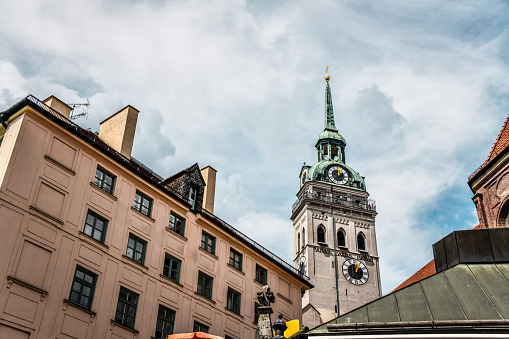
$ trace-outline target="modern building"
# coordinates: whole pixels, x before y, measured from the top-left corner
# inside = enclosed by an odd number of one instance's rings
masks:
[[[202,331],[228,338],[253,338],[256,327],[256,294],[267,283],[276,296],[273,311],[283,314],[285,320],[301,319],[301,294],[313,286],[305,275],[213,214],[216,171],[208,166],[201,169],[195,164],[165,179],[130,156],[139,112],[129,105],[102,122],[98,133],[83,129],[68,119],[72,108],[53,96],[43,102],[29,96],[0,114],[0,327],[0,338],[164,338],[171,333]]]
[[[303,325],[311,328],[356,308],[381,296],[381,286],[375,227],[376,207],[374,200],[369,199],[364,178],[347,164],[345,152],[346,140],[339,134],[335,124],[331,91],[327,74],[325,94],[325,127],[315,144],[317,152],[317,162],[311,166],[304,164],[300,173],[300,189],[297,195],[297,200],[293,206],[291,219],[294,226],[295,265],[303,273],[309,276],[314,288],[305,292],[303,296]]]

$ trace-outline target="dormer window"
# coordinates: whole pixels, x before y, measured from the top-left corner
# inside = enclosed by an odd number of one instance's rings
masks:
[[[189,204],[191,205],[191,209],[195,209],[196,200],[197,194],[197,190],[195,186],[191,186],[189,190]]]

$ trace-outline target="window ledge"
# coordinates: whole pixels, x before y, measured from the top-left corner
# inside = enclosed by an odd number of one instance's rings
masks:
[[[93,238],[81,231],[79,233],[79,238],[85,242],[103,251],[110,249],[108,248],[110,247],[101,242]]]
[[[216,255],[204,249],[200,246],[199,245],[198,249],[203,252],[212,257],[216,259],[219,259]]]
[[[197,292],[194,292],[196,296],[198,296],[208,302],[213,303],[211,304],[216,304],[216,302],[202,295]]]
[[[92,311],[87,308],[68,299],[63,299],[64,308],[63,309],[65,312],[67,304],[68,305],[71,306],[91,315],[91,322],[92,322],[96,315],[96,312]]]
[[[173,280],[162,274],[160,274],[160,277],[165,279],[166,280],[162,282],[164,282],[168,281],[169,282],[172,284],[176,285],[182,288],[184,288],[182,287],[184,286],[179,283]]]
[[[147,215],[139,211],[132,206],[131,205],[131,210],[135,212],[137,214],[147,219],[152,222],[156,222],[154,221],[156,220]]]
[[[123,262],[138,269],[144,269],[145,271],[148,270],[148,267],[144,265],[137,262],[130,258],[125,255],[122,255],[122,262]]]
[[[44,212],[33,206],[29,206],[29,209],[34,211],[43,216],[46,218],[50,219],[50,220],[59,224],[59,225],[63,225],[64,223],[64,222]],[[39,215],[36,216],[40,217]]]
[[[323,246],[327,246],[327,243],[323,242],[317,242],[318,245]]]
[[[90,186],[91,186],[104,194],[115,201],[119,200],[118,199],[118,198],[101,188],[93,182],[90,182]]]
[[[112,319],[110,321],[110,330],[113,330],[114,326],[117,326],[131,332],[136,336],[138,335],[139,331],[132,328],[126,326]]]
[[[277,293],[278,298],[279,297],[291,305],[293,305],[293,302],[289,299],[285,297],[279,293]]]
[[[344,250],[348,250],[348,247],[342,246],[338,246],[338,248]]]
[[[45,298],[48,294],[48,292],[32,285],[30,284],[17,279],[11,276],[7,276],[8,285],[5,287],[10,288],[11,288],[12,283],[15,283],[19,285],[32,290],[41,294],[41,303]]]
[[[244,272],[240,270],[228,263],[227,266],[228,266],[238,272],[242,274],[242,275],[246,275],[245,274]]]
[[[174,235],[180,239],[187,242],[188,240],[187,238],[175,232],[167,227],[166,226],[166,231],[173,235]]]
[[[232,310],[231,310],[226,307],[225,306],[225,310],[229,312],[228,313],[226,313],[234,316],[240,319],[244,319],[245,318],[241,315]]]
[[[60,168],[74,176],[75,176],[76,173],[72,170],[66,166],[55,160],[47,155],[46,156],[45,154],[44,159]]]

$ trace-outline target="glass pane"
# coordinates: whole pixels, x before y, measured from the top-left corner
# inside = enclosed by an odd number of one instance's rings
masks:
[[[133,248],[134,248],[135,244],[135,240],[133,238],[129,238],[128,241],[128,247]]]
[[[77,270],[75,276],[80,279],[83,279],[84,277],[84,273],[81,271]]]
[[[136,250],[139,252],[143,252],[143,250],[144,244],[140,242],[137,242],[136,246]]]
[[[72,291],[71,290],[70,300],[76,302],[80,301],[79,300],[79,295],[80,297],[79,293]]]
[[[91,289],[89,289],[91,288],[87,286],[83,286],[82,295],[86,296],[90,296]]]
[[[95,229],[102,231],[103,229],[103,225],[104,225],[103,221],[102,221],[98,219],[97,219],[95,227],[97,228]]]
[[[84,280],[89,283],[92,284],[93,282],[93,276],[92,276],[88,274],[86,274]]]
[[[93,229],[90,225],[86,224],[84,229],[84,233],[89,236],[93,235],[92,234]]]
[[[86,223],[90,225],[94,225],[94,223],[95,217],[93,215],[89,214],[87,216]]]
[[[129,248],[128,247],[126,254],[126,256],[132,259],[134,257],[134,253],[133,249]]]
[[[102,241],[102,232],[97,230],[96,231],[94,234],[93,238],[98,241]]]

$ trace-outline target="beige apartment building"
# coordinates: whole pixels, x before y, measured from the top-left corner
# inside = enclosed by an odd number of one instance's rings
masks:
[[[253,338],[256,327],[256,294],[267,283],[277,298],[272,307],[275,313],[282,313],[284,320],[301,319],[301,294],[312,286],[306,276],[213,214],[216,171],[208,166],[201,169],[196,164],[164,179],[130,156],[139,112],[129,105],[101,123],[98,134],[81,128],[68,119],[71,108],[53,96],[42,102],[32,96],[28,97],[0,114],[0,338],[163,338],[172,333],[202,331],[228,338]]]

